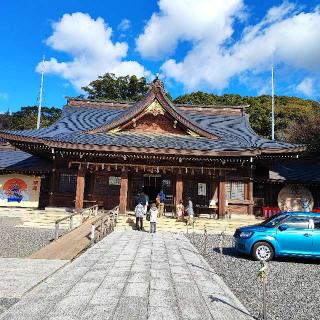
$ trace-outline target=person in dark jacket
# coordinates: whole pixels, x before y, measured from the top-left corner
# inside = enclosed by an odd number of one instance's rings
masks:
[[[144,192],[142,192],[140,194],[139,201],[144,207],[146,204],[146,196]]]
[[[135,206],[137,206],[140,202],[141,192],[139,191],[135,197]]]
[[[160,201],[159,208],[159,214],[161,217],[164,216],[164,212],[165,202],[166,196],[164,192],[163,191],[162,189],[159,194]]]

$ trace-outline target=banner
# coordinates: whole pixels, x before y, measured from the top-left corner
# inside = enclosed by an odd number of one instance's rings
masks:
[[[7,175],[0,175],[0,206],[26,207],[38,207],[39,202],[40,186],[41,179],[38,177],[24,175],[18,174],[9,174]]]

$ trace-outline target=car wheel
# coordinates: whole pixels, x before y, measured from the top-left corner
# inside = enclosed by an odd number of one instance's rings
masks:
[[[274,255],[274,250],[272,246],[269,243],[265,242],[257,242],[253,247],[252,251],[252,255],[255,260],[262,261],[269,261],[273,259]]]

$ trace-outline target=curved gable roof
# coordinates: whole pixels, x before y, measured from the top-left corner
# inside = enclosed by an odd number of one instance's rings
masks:
[[[153,82],[150,89],[145,97],[130,107],[124,112],[110,122],[100,127],[96,128],[92,130],[88,130],[87,133],[96,133],[110,131],[117,128],[124,126],[130,122],[144,113],[151,105],[156,100],[167,113],[181,125],[192,132],[194,132],[200,136],[210,139],[217,139],[217,136],[212,133],[204,128],[200,127],[196,122],[192,121],[185,113],[178,109],[172,104],[170,100],[166,98],[162,82],[157,78]]]
[[[166,98],[162,84],[158,79],[156,79],[146,97],[135,104],[123,104],[101,101],[81,100],[77,99],[68,101],[68,105],[64,108],[61,118],[53,124],[48,127],[35,130],[13,131],[0,131],[0,136],[11,141],[23,141],[43,144],[54,147],[59,144],[65,148],[82,148],[95,150],[95,148],[120,146],[126,148],[136,147],[141,148],[156,148],[182,150],[201,150],[213,154],[223,150],[234,151],[245,151],[249,154],[259,154],[297,152],[303,151],[304,147],[283,142],[264,139],[257,135],[250,126],[248,119],[244,114],[239,106],[234,111],[230,112],[229,107],[217,107],[217,112],[210,112],[215,108],[208,108],[203,114],[201,108],[187,107],[182,108],[174,105]],[[127,123],[132,123],[133,119],[142,114],[156,99],[162,108],[174,119],[185,128],[197,134],[197,137],[190,135],[146,133],[130,132],[123,130],[116,133],[111,130],[123,126]]]

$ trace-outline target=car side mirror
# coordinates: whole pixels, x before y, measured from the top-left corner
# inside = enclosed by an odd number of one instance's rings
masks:
[[[282,231],[284,231],[288,229],[288,225],[287,224],[283,224],[279,226],[279,230]]]

